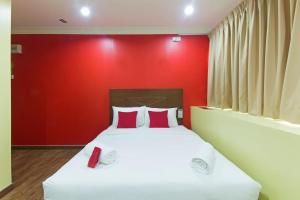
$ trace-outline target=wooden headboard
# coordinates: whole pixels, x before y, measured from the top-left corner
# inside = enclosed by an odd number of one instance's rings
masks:
[[[160,108],[169,108],[176,107],[179,109],[183,109],[183,89],[111,89],[109,93],[110,99],[110,122],[112,122],[113,113],[112,106],[123,107],[129,107],[144,106]],[[183,122],[182,119],[177,117],[178,124],[182,125]]]

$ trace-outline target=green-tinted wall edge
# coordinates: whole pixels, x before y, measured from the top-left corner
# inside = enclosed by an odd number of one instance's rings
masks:
[[[11,50],[11,0],[0,0],[0,192],[11,184],[12,180],[11,179],[11,68],[10,66],[11,62],[10,58]]]
[[[198,107],[191,107],[191,113],[192,129],[204,139],[212,144],[217,149],[253,178],[262,184],[263,188],[260,199],[265,200],[300,200],[300,127],[292,126],[281,124],[273,120],[251,116],[247,114],[242,114],[235,112],[216,109],[205,109]]]

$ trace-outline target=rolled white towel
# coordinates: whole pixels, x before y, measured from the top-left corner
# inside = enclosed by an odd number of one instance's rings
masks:
[[[108,165],[111,164],[116,161],[117,155],[117,154],[116,150],[112,148],[97,141],[93,141],[91,142],[85,146],[84,151],[85,155],[89,157],[90,157],[95,147],[99,147],[101,150],[100,158],[99,161],[99,165],[100,163]]]
[[[192,159],[191,163],[191,167],[197,172],[204,174],[208,174],[212,173],[214,167],[215,161],[215,150],[213,146],[211,144],[207,143],[202,143],[204,144],[200,146],[195,155]]]

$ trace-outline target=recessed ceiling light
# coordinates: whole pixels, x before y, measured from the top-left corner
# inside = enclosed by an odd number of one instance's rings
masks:
[[[191,5],[187,5],[189,6],[186,6],[184,11],[185,15],[189,16],[193,14],[194,12],[194,7]]]
[[[81,14],[86,17],[88,17],[90,14],[90,9],[87,7],[82,7],[80,10]]]

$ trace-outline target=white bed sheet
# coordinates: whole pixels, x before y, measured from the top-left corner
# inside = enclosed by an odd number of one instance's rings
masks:
[[[110,127],[101,134],[95,139],[116,149],[118,153],[117,162],[109,166],[101,165],[94,169],[87,168],[88,157],[81,151],[53,175],[43,183],[44,193],[45,200],[257,200],[260,192],[261,186],[218,152],[217,151],[215,166],[213,173],[209,175],[204,175],[196,173],[190,166],[190,164],[193,154],[199,145],[204,142],[198,135],[182,126],[166,129],[151,129],[143,127],[135,129],[118,129]]]

